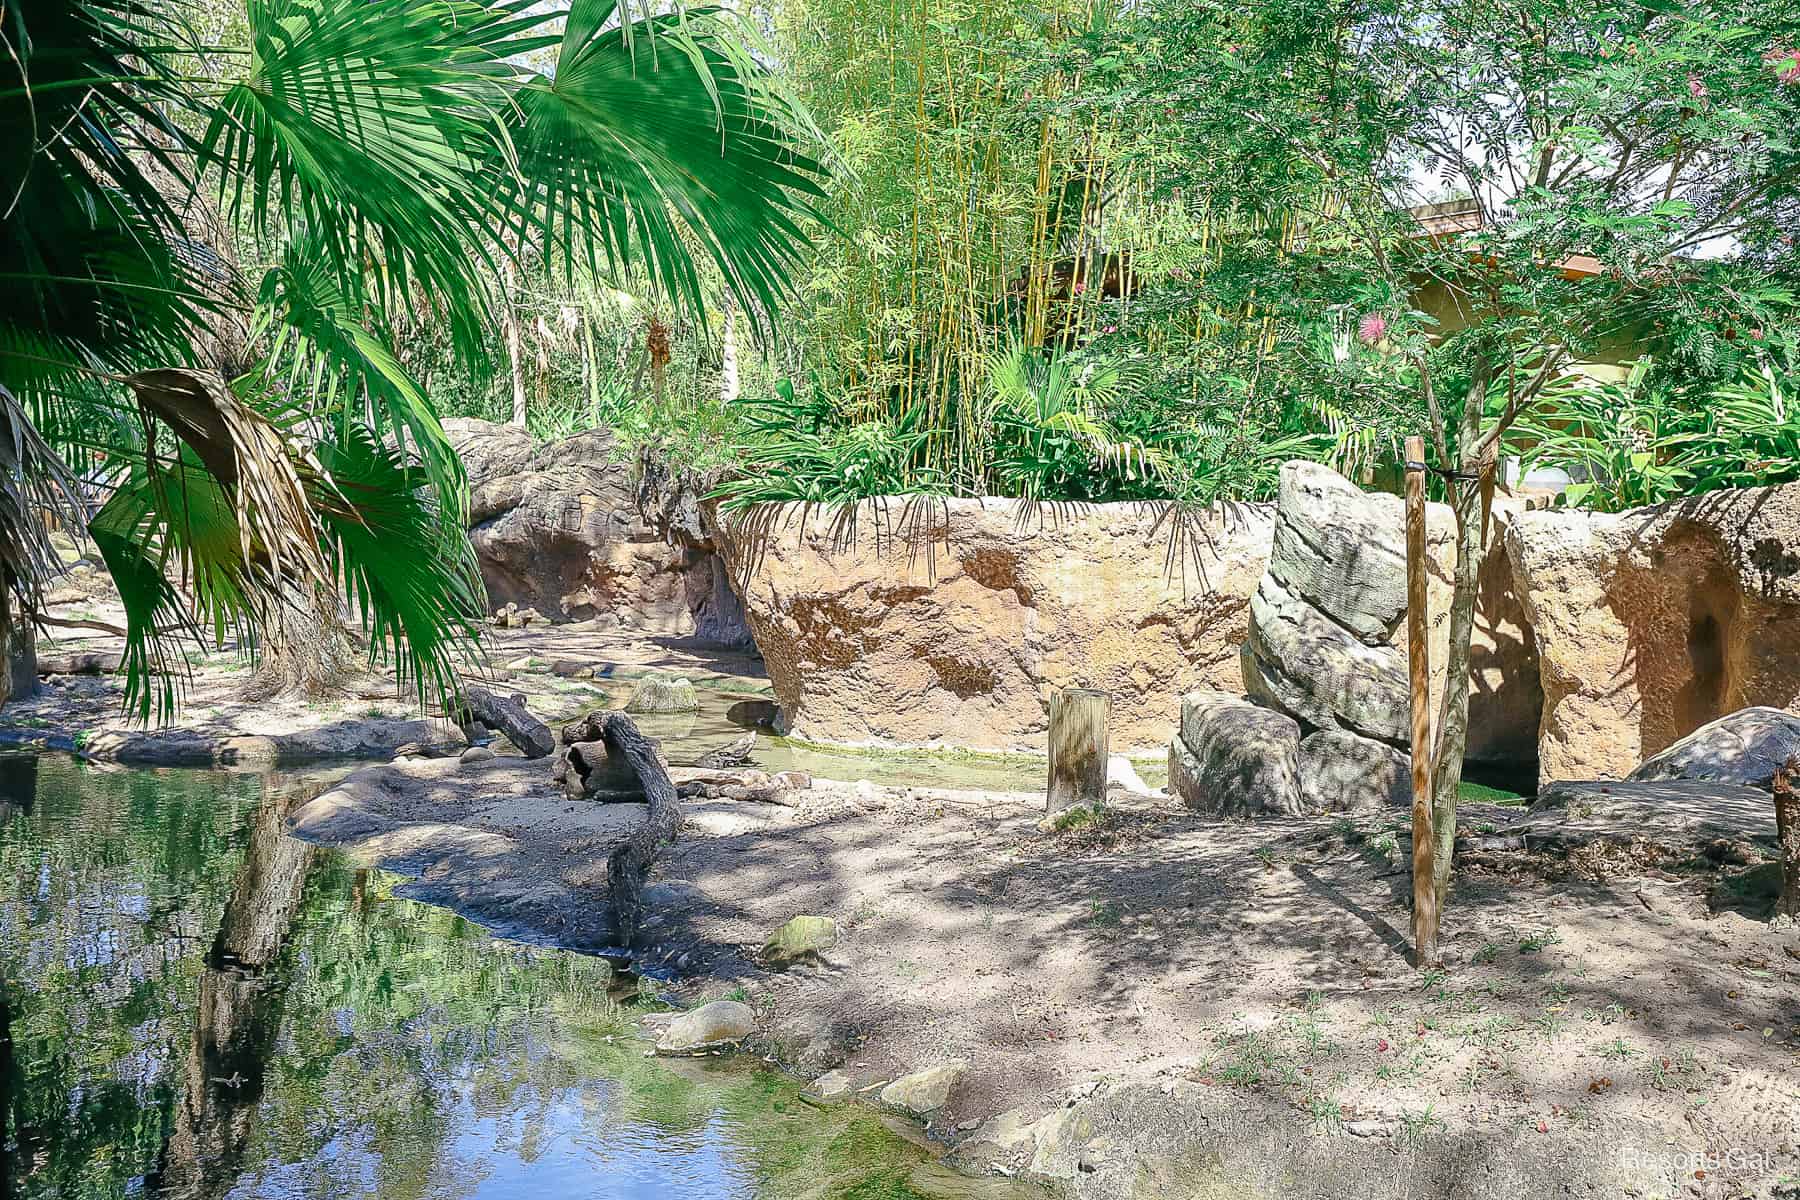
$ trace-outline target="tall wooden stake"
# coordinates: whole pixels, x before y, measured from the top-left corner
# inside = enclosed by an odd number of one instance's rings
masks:
[[[1438,962],[1439,909],[1435,880],[1435,843],[1432,807],[1431,720],[1428,630],[1423,438],[1415,436],[1405,440],[1405,495],[1407,571],[1408,643],[1411,702],[1411,755],[1413,811],[1413,900],[1412,931],[1419,967]]]
[[[1800,779],[1800,756],[1790,755],[1773,776],[1773,796],[1776,816],[1777,838],[1782,864],[1782,886],[1776,909],[1777,916],[1800,921],[1800,795],[1796,791],[1796,781]]]
[[[1049,721],[1049,771],[1046,812],[1051,816],[1074,805],[1100,806],[1105,800],[1109,743],[1110,693],[1098,690],[1073,688],[1058,690],[1051,698]]]

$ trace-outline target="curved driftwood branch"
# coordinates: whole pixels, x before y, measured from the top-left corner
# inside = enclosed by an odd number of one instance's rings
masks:
[[[681,822],[677,793],[657,753],[656,744],[640,732],[629,717],[618,711],[588,717],[586,724],[595,726],[610,756],[629,765],[638,777],[648,804],[647,818],[608,857],[608,877],[620,940],[625,947],[636,945],[643,913],[643,893],[646,877],[662,844],[673,839]]]
[[[458,724],[465,725],[476,723],[501,731],[529,758],[543,758],[556,750],[556,739],[549,727],[530,713],[521,694],[504,697],[481,687],[468,687],[462,694],[459,708],[450,715]]]

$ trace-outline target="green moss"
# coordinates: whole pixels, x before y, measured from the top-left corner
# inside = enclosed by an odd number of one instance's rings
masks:
[[[1505,805],[1521,805],[1529,803],[1530,798],[1514,791],[1465,780],[1460,783],[1458,791],[1459,799],[1465,801]]]

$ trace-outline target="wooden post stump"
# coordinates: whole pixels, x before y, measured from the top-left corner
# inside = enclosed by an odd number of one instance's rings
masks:
[[[1800,784],[1800,756],[1790,755],[1783,766],[1775,772],[1773,779],[1773,796],[1776,816],[1777,836],[1782,866],[1782,888],[1775,910],[1777,918],[1800,921],[1800,796],[1796,792],[1796,786]]]
[[[1405,506],[1409,675],[1411,696],[1411,756],[1413,812],[1413,898],[1412,933],[1419,967],[1426,967],[1438,962],[1439,909],[1435,881],[1435,835],[1433,830],[1430,691],[1426,562],[1426,508],[1424,492],[1424,442],[1416,435],[1405,441]]]
[[[1110,693],[1092,689],[1071,688],[1058,691],[1051,698],[1049,721],[1049,768],[1046,812],[1051,816],[1075,805],[1100,806],[1105,800],[1109,743]]]

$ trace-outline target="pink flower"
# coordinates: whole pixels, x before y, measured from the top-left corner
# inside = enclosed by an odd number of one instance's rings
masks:
[[[1709,89],[1703,80],[1697,75],[1690,74],[1687,83],[1689,94],[1696,101],[1703,102],[1709,97]]]
[[[1117,325],[1109,325],[1104,328],[1104,332],[1108,334],[1116,333],[1117,329]]]
[[[1076,281],[1073,285],[1073,294],[1079,295],[1086,291],[1086,285],[1085,281]]]
[[[1362,317],[1358,326],[1359,337],[1366,344],[1372,345],[1382,340],[1386,335],[1388,328],[1388,324],[1385,318],[1379,314],[1371,313]]]
[[[1776,46],[1764,58],[1765,63],[1775,71],[1778,81],[1784,84],[1800,84],[1800,47],[1785,47]]]

